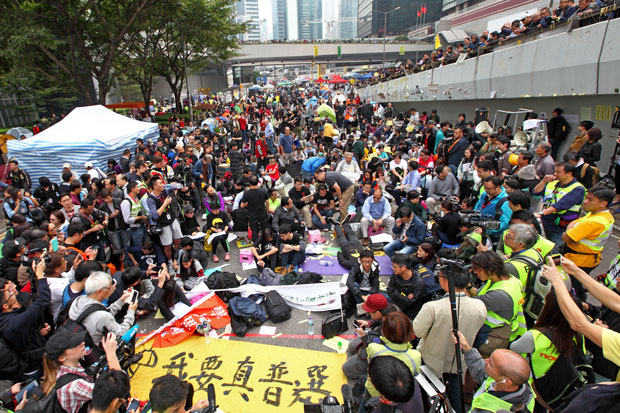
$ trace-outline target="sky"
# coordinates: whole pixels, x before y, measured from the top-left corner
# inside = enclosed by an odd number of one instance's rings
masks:
[[[272,22],[272,7],[271,0],[259,0],[259,16],[260,20],[266,19],[268,30],[268,34],[269,38],[272,38],[273,25]],[[328,20],[333,20],[337,19],[337,6],[338,2],[334,0],[323,0],[323,19]],[[323,28],[323,32],[326,33],[327,28],[324,22]],[[296,0],[287,0],[290,2]]]

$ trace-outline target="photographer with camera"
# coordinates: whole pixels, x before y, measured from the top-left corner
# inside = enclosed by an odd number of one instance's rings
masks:
[[[150,179],[149,185],[152,190],[147,199],[148,210],[151,218],[161,230],[160,239],[169,267],[172,267],[172,257],[173,259],[172,246],[174,241],[175,250],[179,248],[180,241],[183,235],[175,213],[171,207],[173,198],[164,191],[164,182],[157,174]]]
[[[494,242],[498,241],[501,235],[508,227],[512,213],[508,201],[507,194],[503,186],[503,181],[500,177],[494,176],[490,176],[483,179],[483,186],[484,190],[481,195],[474,209],[477,213],[478,212],[500,222],[499,229],[490,229],[486,232]]]
[[[525,224],[512,224],[505,233],[503,238],[505,246],[511,249],[512,252],[509,257],[504,263],[507,273],[515,277],[520,280],[524,294],[526,287],[530,281],[528,278],[530,269],[535,267],[543,263],[544,259],[543,255],[534,247],[538,240],[538,235],[532,226]]]
[[[526,331],[525,319],[522,306],[522,293],[520,281],[507,273],[503,260],[495,252],[487,251],[476,254],[472,259],[472,270],[481,281],[486,282],[482,288],[476,289],[470,285],[466,289],[467,294],[480,300],[486,305],[487,313],[485,324],[478,333],[474,345],[483,357],[488,357],[495,349],[506,348],[510,342],[519,337]]]
[[[458,328],[470,342],[474,341],[477,333],[484,324],[487,314],[486,306],[479,300],[472,299],[466,295],[465,290],[471,280],[468,270],[462,267],[457,270],[451,266],[444,266],[439,269],[438,279],[440,286],[446,294],[439,300],[425,303],[413,323],[413,329],[415,336],[421,338],[418,348],[426,365],[439,377],[443,377],[446,383],[447,393],[451,407],[458,413],[462,413],[460,407],[460,392],[457,368],[455,364],[455,348],[451,341],[453,324],[449,294],[449,283],[453,283],[457,302]]]
[[[141,247],[146,235],[147,212],[143,208],[139,198],[140,186],[138,181],[133,181],[128,183],[126,188],[127,196],[120,204],[122,215],[126,225],[128,225],[127,231],[130,236],[133,246],[139,248]]]
[[[469,371],[475,382],[481,385],[473,397],[470,413],[496,412],[502,409],[507,411],[523,413],[527,412],[534,413],[535,395],[528,381],[530,377],[530,368],[526,359],[517,353],[506,349],[498,349],[493,351],[486,361],[476,349],[471,347],[463,334],[459,330],[458,335],[458,343],[463,354]],[[457,339],[453,333],[452,340],[456,345]]]
[[[95,381],[92,393],[91,409],[90,413],[115,413],[123,408],[128,409],[126,404],[130,390],[130,383],[128,375],[125,372],[116,370],[108,370],[100,374]],[[125,410],[129,413],[133,410]],[[133,413],[139,413],[134,410]]]
[[[88,374],[80,364],[81,359],[88,353],[85,345],[86,331],[75,332],[66,327],[60,327],[56,333],[51,337],[45,345],[45,353],[43,359],[44,374],[41,390],[45,396],[55,390],[57,400],[63,411],[70,413],[83,413],[89,411],[89,404],[92,398],[95,378]],[[121,368],[116,353],[117,344],[116,337],[112,332],[102,339],[102,345],[109,369],[121,371]]]
[[[87,198],[81,201],[81,205],[79,211],[70,221],[70,223],[76,223],[82,225],[84,229],[84,235],[80,242],[80,247],[84,252],[89,248],[97,250],[96,258],[100,261],[105,261],[105,254],[103,240],[108,223],[108,215],[101,211],[95,208],[94,200]]]
[[[41,259],[33,268],[36,279],[37,295],[28,307],[24,308],[17,298],[17,293],[15,289],[6,288],[0,292],[0,336],[5,340],[7,345],[21,357],[25,365],[23,371],[16,374],[33,372],[41,368],[42,349],[45,344],[45,337],[50,331],[49,325],[42,323],[42,316],[49,304],[51,295],[47,280],[44,275],[45,261]]]

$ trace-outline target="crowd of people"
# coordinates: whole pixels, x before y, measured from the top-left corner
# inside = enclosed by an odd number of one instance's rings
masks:
[[[417,61],[408,60],[406,64],[378,69],[373,77],[367,79],[357,80],[356,85],[362,87],[396,79],[411,74],[420,72],[445,65],[456,63],[460,55],[464,54],[469,58],[492,52],[495,47],[501,46],[514,39],[547,30],[553,29],[556,25],[568,22],[571,19],[577,19],[580,26],[603,20],[618,17],[617,5],[620,3],[616,0],[580,0],[576,1],[560,0],[556,8],[544,7],[534,13],[512,21],[505,22],[499,30],[490,31],[485,29],[481,34],[473,33],[455,44],[437,48],[437,50],[425,54]],[[609,8],[606,13],[601,13],[601,9]]]
[[[549,138],[532,151],[513,147],[510,127],[478,134],[464,112],[452,125],[434,110],[420,114],[413,108],[401,114],[391,105],[364,103],[352,92],[332,105],[317,88],[290,87],[217,105],[218,124],[212,128],[198,126],[174,114],[154,142],[138,140],[135,150],[126,150],[120,159],[110,159],[103,170],[88,161],[79,177],[67,163],[57,176],[41,177],[37,186],[15,160],[11,160],[5,190],[4,210],[8,224],[0,261],[0,337],[2,373],[18,383],[37,377],[44,395],[56,394],[61,409],[73,413],[86,410],[114,411],[127,393],[128,382],[122,371],[140,355],[117,356],[117,339],[131,333],[135,320],[160,310],[166,319],[174,317],[170,308],[177,302],[189,303],[185,294],[204,278],[204,270],[232,257],[226,235],[233,231],[248,233],[258,271],[279,270],[285,275],[304,262],[310,236],[335,231],[339,247],[338,262],[350,270],[342,302],[344,315],[356,318],[358,338],[351,342],[343,371],[354,387],[359,412],[396,405],[404,412],[423,411],[422,391],[413,379],[423,363],[446,382],[449,404],[459,413],[461,393],[475,411],[503,408],[514,411],[539,411],[580,400],[568,395],[593,379],[584,366],[619,364],[616,291],[617,259],[600,284],[588,275],[598,266],[615,220],[609,208],[620,204],[620,193],[598,184],[601,130],[584,120],[573,137],[559,107],[548,121]],[[152,409],[162,413],[173,406],[187,407],[188,386],[171,375],[155,380],[151,397]],[[376,251],[389,255],[393,272],[384,291],[381,286]],[[458,342],[468,371],[464,388],[460,388],[453,339]],[[108,371],[95,377],[81,362],[92,357],[107,359]],[[448,289],[456,289],[459,333],[453,336]],[[19,383],[5,392],[5,405],[16,408]],[[599,350],[596,362],[578,362],[586,342],[590,351]],[[333,106],[333,115],[320,117],[314,112],[323,102]],[[576,377],[564,388],[554,388],[559,377]],[[570,138],[570,150],[558,160],[559,146]],[[588,302],[587,290],[604,306]],[[389,235],[390,242],[375,241],[378,234]],[[587,323],[584,313],[598,321]]]

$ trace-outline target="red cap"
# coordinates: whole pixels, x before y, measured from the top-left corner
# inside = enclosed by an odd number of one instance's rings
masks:
[[[388,306],[388,302],[385,296],[381,294],[373,294],[368,296],[366,301],[362,305],[362,309],[369,313],[374,313],[372,312],[384,310]]]

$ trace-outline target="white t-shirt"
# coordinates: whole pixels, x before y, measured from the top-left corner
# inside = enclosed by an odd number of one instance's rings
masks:
[[[402,160],[401,158],[400,163],[396,163],[394,160],[390,161],[389,166],[390,170],[396,169],[397,168],[401,168],[405,173],[407,170],[407,163],[403,158]]]

